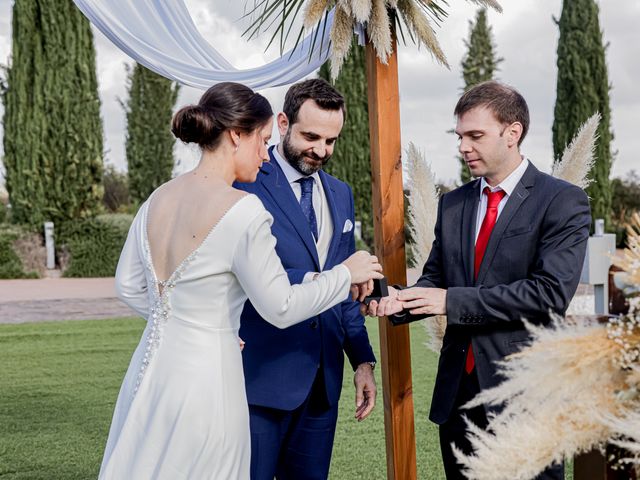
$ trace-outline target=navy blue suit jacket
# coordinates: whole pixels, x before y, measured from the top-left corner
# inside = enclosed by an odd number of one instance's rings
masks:
[[[362,363],[375,360],[358,303],[348,299],[317,316],[285,329],[278,329],[261,318],[249,301],[245,305],[241,320],[240,337],[247,343],[243,353],[243,360],[248,404],[286,410],[294,410],[307,398],[316,375],[320,372],[328,402],[331,406],[338,401],[341,392],[345,351],[353,368]],[[316,247],[308,223],[283,172],[274,159],[270,150],[271,162],[264,164],[254,184],[234,184],[235,187],[257,195],[274,218],[272,232],[277,240],[276,250],[292,284],[302,283],[306,272],[321,272]],[[324,268],[328,270],[345,259],[355,251],[354,231],[342,232],[346,221],[354,222],[354,204],[351,190],[348,185],[321,171],[320,175],[333,221],[333,236]]]

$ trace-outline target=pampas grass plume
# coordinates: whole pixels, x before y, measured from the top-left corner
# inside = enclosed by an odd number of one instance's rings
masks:
[[[309,29],[314,27],[322,18],[326,11],[329,6],[329,0],[309,0],[306,4],[305,9],[303,15],[303,23],[304,27]]]
[[[393,53],[392,46],[392,41],[390,25],[390,20],[386,6],[385,0],[372,0],[371,16],[367,25],[367,31],[369,38],[375,49],[377,56],[381,63],[386,65],[388,61],[388,57]]]
[[[406,151],[406,165],[410,180],[408,184],[410,193],[410,201],[408,212],[411,222],[412,235],[414,239],[414,254],[417,265],[423,265],[428,258],[435,236],[434,231],[437,214],[437,208],[439,193],[434,174],[420,150],[411,141]],[[427,346],[436,353],[440,352],[447,323],[445,316],[440,315],[426,319],[424,323],[429,339]]]
[[[598,137],[597,131],[600,120],[600,114],[596,112],[582,126],[571,142],[566,148],[560,161],[555,163],[552,170],[552,175],[556,177],[578,186],[584,189],[589,185],[590,181],[587,177],[594,163],[594,155],[595,143]]]
[[[355,20],[360,23],[366,23],[371,15],[372,5],[372,0],[350,0],[351,8],[351,12]],[[349,2],[349,0],[346,1]]]
[[[434,31],[426,15],[418,6],[415,0],[398,0],[398,9],[406,23],[416,36],[419,43],[423,44],[440,64],[450,68],[445,55],[441,48]]]
[[[335,81],[339,74],[341,68],[349,52],[352,43],[354,22],[352,17],[338,4],[335,9],[333,25],[330,34],[330,38],[332,42],[332,52],[330,62],[331,78]]]
[[[433,171],[427,163],[422,152],[418,149],[414,143],[410,142],[406,152],[406,166],[409,178],[410,204],[408,210],[412,225],[412,233],[415,240],[415,258],[418,265],[424,264],[428,258],[435,235],[434,231],[437,214],[437,207],[439,192]]]
[[[336,7],[341,8],[348,16],[353,17],[352,5],[353,1],[354,0],[336,0]]]

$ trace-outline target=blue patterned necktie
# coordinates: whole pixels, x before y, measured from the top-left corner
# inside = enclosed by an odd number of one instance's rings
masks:
[[[311,177],[304,177],[296,181],[301,185],[301,192],[300,204],[302,211],[307,219],[311,231],[316,241],[318,238],[318,232],[316,215],[313,206],[312,198],[314,179]]]

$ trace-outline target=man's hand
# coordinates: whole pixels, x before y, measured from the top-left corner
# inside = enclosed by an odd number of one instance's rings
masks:
[[[364,305],[361,308],[362,313],[368,315],[381,317],[390,315],[401,312],[403,309],[403,304],[397,300],[398,290],[390,286],[388,288],[389,295],[386,297],[382,297],[379,302],[373,300],[369,303],[368,307]]]
[[[352,300],[362,302],[364,298],[371,294],[373,290],[373,278],[368,281],[360,284],[351,284],[351,294]]]
[[[447,289],[414,287],[400,291],[397,296],[397,300],[401,303],[404,309],[408,310],[412,315],[425,314],[430,314],[435,315],[446,314],[446,299]]]
[[[359,421],[364,420],[371,412],[375,406],[376,394],[376,387],[373,372],[373,367],[368,363],[362,363],[357,368],[354,375],[354,383],[356,391],[356,403],[355,418]]]

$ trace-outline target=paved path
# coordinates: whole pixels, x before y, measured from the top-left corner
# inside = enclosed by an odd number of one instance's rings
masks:
[[[35,300],[70,299],[75,298],[116,298],[114,279],[112,276],[107,278],[49,278],[30,280],[0,280],[0,303],[16,301]]]
[[[34,280],[0,280],[0,323],[20,323],[59,320],[98,319],[131,316],[136,315],[115,297],[114,278],[47,278]]]

